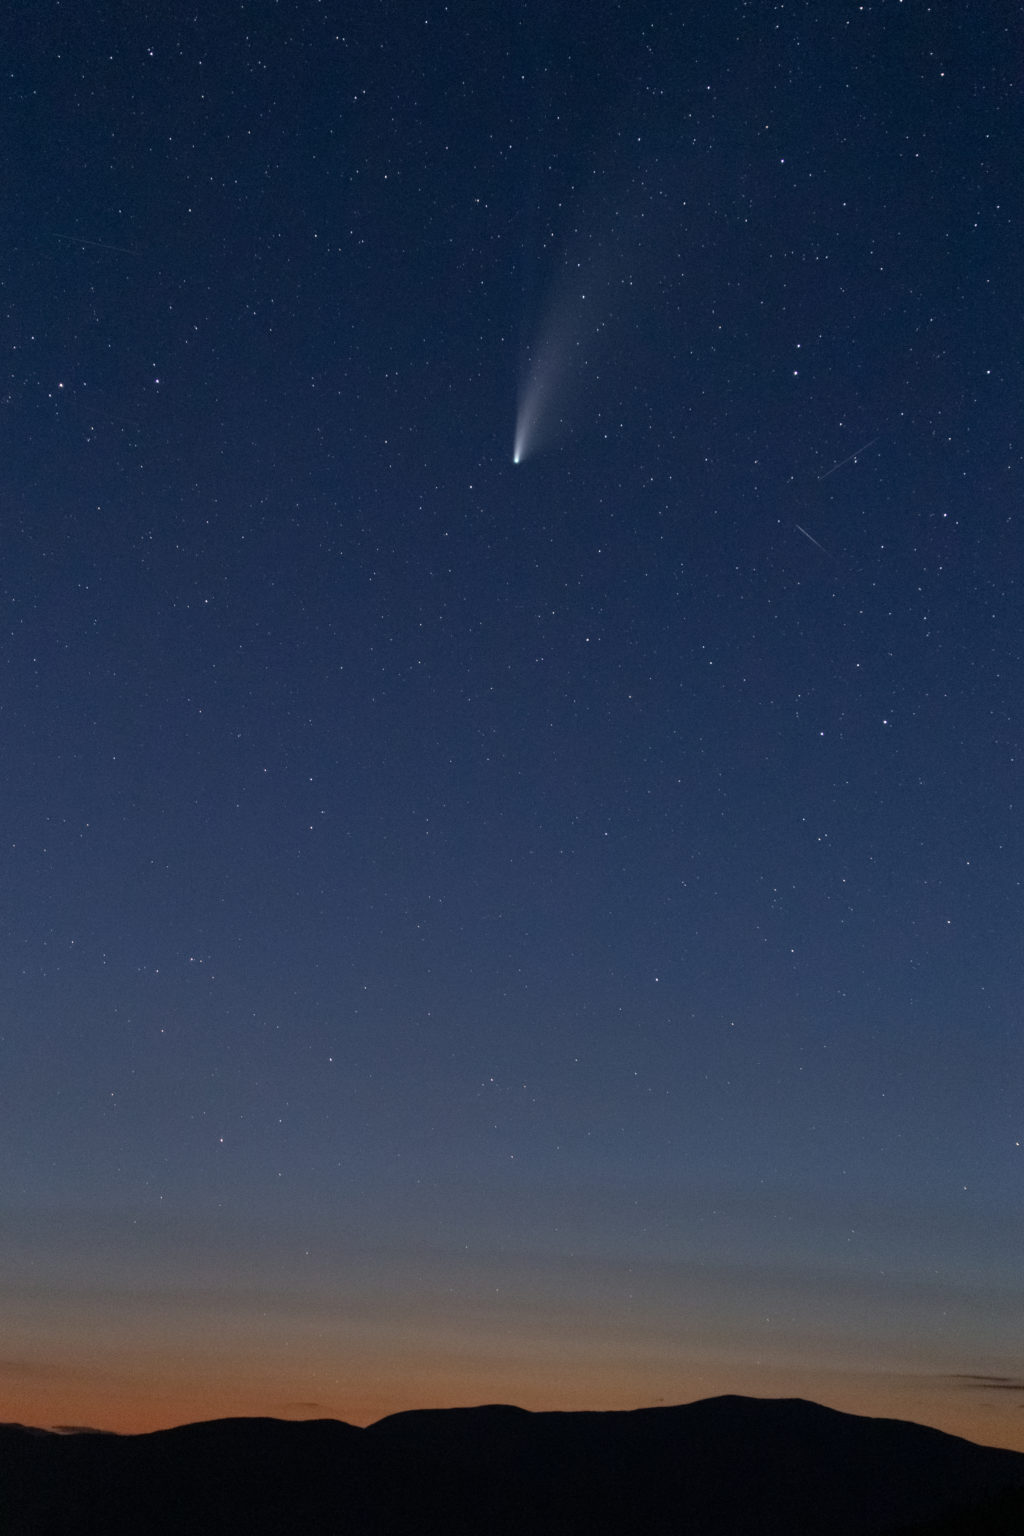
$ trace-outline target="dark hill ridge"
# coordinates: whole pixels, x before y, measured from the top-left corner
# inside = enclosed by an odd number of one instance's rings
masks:
[[[1024,1536],[1024,1454],[982,1447],[919,1425],[843,1414],[805,1401],[721,1397],[679,1407],[593,1413],[533,1413],[507,1406],[400,1412],[362,1430],[336,1421],[221,1420],[136,1436],[52,1433],[0,1425],[0,1532],[8,1536],[294,1536],[642,1536],[887,1536],[926,1530]]]

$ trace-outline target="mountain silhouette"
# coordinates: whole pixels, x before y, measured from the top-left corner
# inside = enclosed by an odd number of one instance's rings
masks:
[[[732,1396],[680,1406],[617,1412],[534,1413],[508,1406],[412,1411],[393,1415],[363,1429],[332,1420],[225,1419],[141,1435],[48,1432],[15,1425],[0,1425],[0,1529],[4,1536],[352,1536],[1024,1536],[1024,1454],[981,1446],[916,1424],[844,1414],[803,1400],[764,1400]]]

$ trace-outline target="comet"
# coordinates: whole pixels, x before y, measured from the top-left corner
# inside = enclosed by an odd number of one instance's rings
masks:
[[[517,464],[572,432],[586,399],[588,374],[596,372],[596,360],[602,347],[608,348],[607,323],[611,300],[611,276],[601,252],[588,251],[576,257],[574,252],[568,254],[545,316],[523,361],[514,436],[513,462]]]
[[[518,465],[531,453],[557,433],[558,426],[552,398],[560,385],[564,392],[567,373],[566,343],[558,328],[549,326],[548,333],[543,337],[527,374],[520,396],[516,419],[512,462]]]

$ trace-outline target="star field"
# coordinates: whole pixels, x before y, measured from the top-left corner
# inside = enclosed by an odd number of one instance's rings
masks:
[[[529,8],[229,5],[194,17],[135,7],[80,17],[57,2],[8,15],[3,262],[2,895],[0,1030],[4,1344],[0,1418],[133,1429],[229,1414],[323,1413],[361,1422],[404,1407],[507,1400],[529,1407],[629,1407],[729,1391],[805,1396],[1024,1448],[1014,1393],[984,1383],[1020,1375],[1022,964],[1019,128],[1013,18],[913,3],[662,5]]]

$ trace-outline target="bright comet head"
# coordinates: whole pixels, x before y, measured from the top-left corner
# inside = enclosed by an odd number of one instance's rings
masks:
[[[514,465],[518,465],[522,462],[530,447],[529,435],[534,414],[529,401],[521,404],[517,417],[512,459]]]

